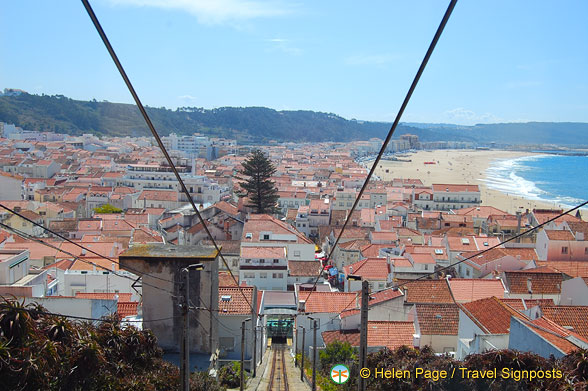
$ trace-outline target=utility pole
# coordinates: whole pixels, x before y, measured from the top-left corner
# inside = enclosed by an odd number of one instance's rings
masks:
[[[368,341],[367,343],[368,327],[368,313],[369,291],[369,282],[366,280],[362,280],[362,290],[360,318],[361,321],[360,326],[360,336],[359,359],[359,366],[360,370],[366,367],[367,363],[367,349]],[[358,380],[358,391],[365,391],[365,379],[360,376]]]
[[[181,390],[184,391],[189,391],[189,349],[188,345],[189,325],[189,273],[187,268],[181,270],[184,271],[186,276],[184,285],[185,287],[185,292],[181,306],[183,326],[182,333],[180,354],[181,366],[180,364]]]
[[[253,339],[253,362],[252,377],[255,378],[256,376],[256,372],[257,360],[256,362],[257,356],[257,347],[256,349],[257,343],[257,318],[252,318],[256,321],[252,321]]]
[[[317,321],[316,319],[312,317],[307,317],[312,321],[313,335],[313,361],[312,382],[312,391],[316,391],[316,373],[317,365],[316,360],[317,356],[316,351],[317,346],[316,342],[317,328]]]
[[[244,367],[245,345],[245,324],[246,322],[251,320],[251,318],[248,318],[242,321],[241,332],[241,351],[240,372],[240,391],[244,391]]]
[[[298,361],[297,357],[298,353],[298,347],[299,343],[298,342],[299,334],[297,329],[294,329],[293,331],[295,335],[296,339],[294,340],[296,341],[295,348],[295,354],[294,361],[295,367],[298,366]]]
[[[301,327],[303,332],[302,337],[302,349],[301,356],[302,354],[301,361],[301,369],[300,380],[303,381],[304,381],[304,368],[305,348],[305,329],[303,326],[299,326],[300,329]]]
[[[190,291],[189,286],[189,270],[197,270],[199,271],[204,269],[204,265],[200,263],[197,264],[193,264],[181,269],[179,273],[185,273],[185,291],[181,308],[183,323],[182,334],[180,346],[180,367],[181,389],[183,391],[189,391],[190,386],[189,382],[190,372],[190,360],[189,355],[190,351],[189,346],[189,311],[190,307],[189,305],[190,301],[189,294]]]

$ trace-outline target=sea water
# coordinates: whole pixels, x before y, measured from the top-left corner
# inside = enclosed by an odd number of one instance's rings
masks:
[[[548,202],[562,208],[570,208],[588,200],[588,156],[571,156],[547,154],[539,154],[532,156],[494,161],[487,170],[485,181],[488,187],[511,195],[518,196],[528,199]]]

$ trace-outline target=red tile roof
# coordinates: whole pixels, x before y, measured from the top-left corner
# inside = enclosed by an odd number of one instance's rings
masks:
[[[436,264],[436,262],[433,256],[429,253],[411,253],[410,256],[415,264]]]
[[[470,319],[480,327],[484,332],[492,334],[508,334],[510,329],[510,321],[512,315],[519,318],[528,319],[527,317],[501,301],[495,297],[492,297],[458,305]]]
[[[241,257],[251,259],[251,258],[258,259],[285,259],[287,255],[286,254],[286,248],[283,246],[271,246],[266,247],[250,246],[241,246]]]
[[[260,232],[272,232],[273,234],[288,235],[295,235],[297,243],[311,244],[314,243],[293,227],[267,214],[252,214],[245,223],[243,230],[242,241],[251,242],[260,242]],[[268,240],[262,240],[265,242],[282,242],[284,241]],[[247,234],[251,233],[252,238],[247,240]]]
[[[304,311],[308,313],[339,313],[346,309],[350,309],[359,308],[359,292],[324,292],[316,291],[312,292],[300,291],[298,300],[300,301],[305,300],[305,306]]]
[[[178,194],[176,191],[156,190],[143,190],[139,196],[138,200],[155,200],[159,201],[178,202]]]
[[[548,266],[553,269],[562,273],[564,273],[572,277],[588,277],[588,262],[582,261],[537,261],[538,266]]]
[[[588,222],[583,221],[581,222],[567,222],[567,224],[571,231],[574,235],[578,232],[580,232],[584,234],[584,241],[588,240]]]
[[[365,259],[344,267],[345,276],[350,274],[360,276],[363,278],[371,281],[375,280],[386,281],[390,272],[390,268],[385,258],[367,258]]]
[[[395,349],[401,346],[413,346],[414,334],[415,334],[414,323],[411,321],[368,321],[368,346],[384,346],[390,350]]]
[[[387,288],[389,289],[382,290],[369,295],[369,306],[371,306],[388,301],[404,295],[400,289],[391,288]]]
[[[574,238],[573,234],[569,231],[565,230],[549,230],[545,229],[545,232],[549,240],[569,241],[573,241],[575,239]]]
[[[114,300],[114,295],[118,295],[119,302],[131,302],[131,298],[132,294],[130,293],[90,293],[78,292],[75,296],[76,298],[85,299],[95,299],[110,300]]]
[[[220,273],[219,271],[219,284],[218,282],[219,287],[232,287],[237,286],[234,280],[228,272],[221,271]],[[238,281],[239,277],[236,274],[235,277]]]
[[[362,256],[367,257],[378,257],[380,252],[380,249],[387,248],[391,248],[390,244],[368,244],[364,246],[360,249]]]
[[[557,210],[533,209],[533,214],[539,225],[557,216],[563,212],[561,209]],[[554,220],[557,223],[561,223],[565,221],[569,222],[570,221],[574,222],[581,221],[573,215],[569,214],[566,214]]]
[[[541,309],[543,316],[548,318],[559,325],[580,335],[588,339],[588,306],[541,306]]]
[[[433,184],[431,189],[435,192],[480,192],[480,189],[478,185],[460,184]]]
[[[138,314],[138,310],[137,312],[139,302],[123,302],[119,301],[117,304],[117,311],[119,318],[120,319],[121,319],[128,316],[135,316]]]
[[[538,269],[533,269],[504,272],[505,278],[505,284],[511,294],[525,294],[529,293],[540,294],[560,294],[563,278],[562,274],[549,269],[537,268]]]
[[[253,287],[241,287],[240,289],[236,287],[219,287],[219,313],[222,315],[240,315],[251,314],[251,309],[247,302],[253,304]],[[245,299],[246,296],[247,301]]]
[[[416,316],[420,330],[420,333],[426,335],[458,335],[459,317],[459,310],[456,304],[416,304]]]
[[[532,299],[510,298],[502,298],[499,300],[508,305],[514,309],[518,311],[523,311],[531,308],[537,306],[553,306],[554,304],[553,299]]]
[[[413,321],[368,321],[368,347],[385,347],[392,350],[402,346],[413,346],[413,336],[415,332]],[[353,346],[359,346],[359,338],[360,334],[359,330],[343,331],[345,330],[337,330],[333,331],[326,331],[322,333],[323,338],[325,345],[335,341],[348,342]]]
[[[406,303],[440,303],[453,304],[454,302],[448,285],[446,280],[424,280],[410,281],[399,288],[404,291],[406,299],[405,300]]]
[[[503,298],[505,289],[500,279],[469,279],[451,278],[448,282],[453,296],[456,302],[468,302],[490,297],[495,296],[499,298]]]
[[[577,334],[569,331],[558,325],[554,322],[545,317],[541,317],[530,322],[524,322],[524,324],[546,340],[565,354],[568,354],[573,351],[578,349],[578,346],[574,345],[567,337],[572,336],[578,338],[585,343],[588,343],[586,340]]]
[[[474,217],[481,218],[487,218],[492,215],[508,215],[508,213],[491,206],[479,206],[477,207],[472,207],[454,210],[455,213],[461,215],[470,215]]]
[[[289,260],[288,263],[289,276],[295,277],[299,276],[301,277],[312,276],[316,276],[321,269],[321,261],[297,261]]]

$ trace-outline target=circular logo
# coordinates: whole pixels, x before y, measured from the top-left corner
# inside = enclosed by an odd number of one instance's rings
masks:
[[[337,364],[331,369],[330,374],[331,379],[337,384],[342,384],[348,381],[349,380],[350,372],[348,367],[342,364]]]

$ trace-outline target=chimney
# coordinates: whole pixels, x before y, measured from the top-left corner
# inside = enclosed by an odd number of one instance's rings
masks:
[[[521,213],[520,211],[516,211],[517,223],[517,229],[516,234],[518,235],[520,234],[521,224]],[[518,243],[520,243],[520,237],[516,239],[517,244]]]
[[[298,309],[299,312],[304,312],[305,310],[305,300],[301,300],[303,299],[299,300]]]

